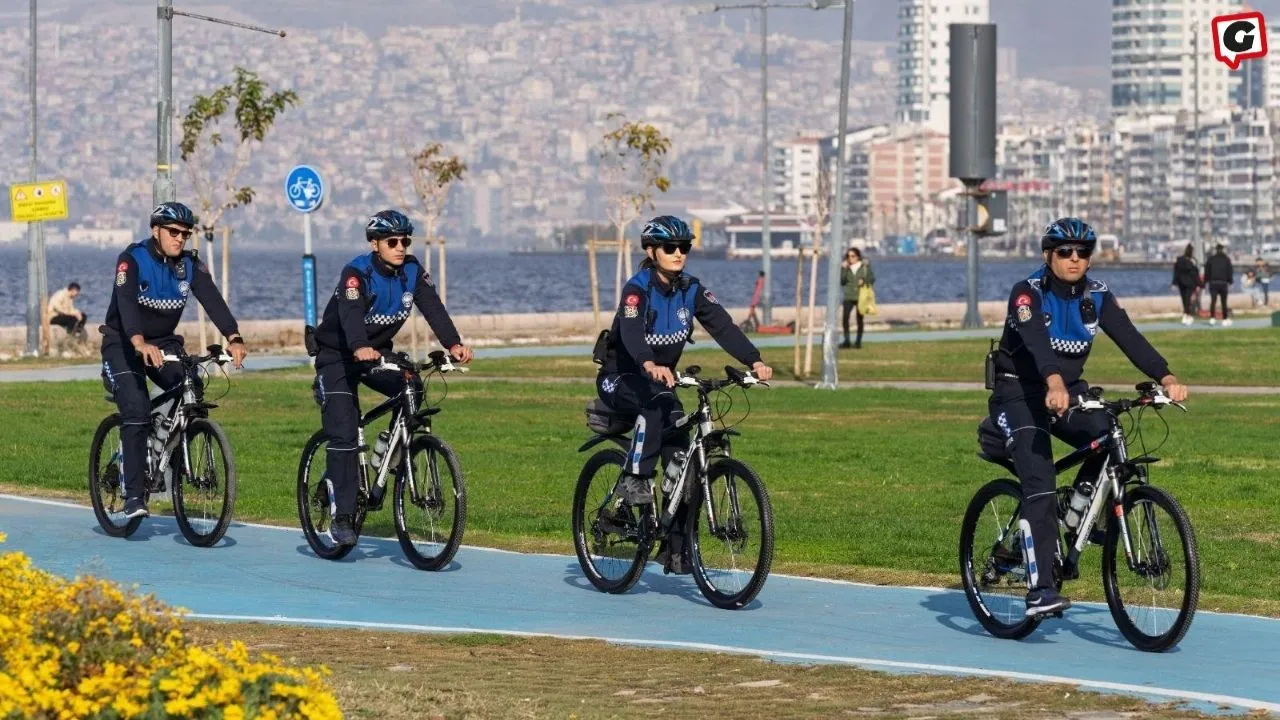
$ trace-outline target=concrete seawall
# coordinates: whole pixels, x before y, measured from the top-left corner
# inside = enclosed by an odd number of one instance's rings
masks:
[[[454,315],[455,324],[468,342],[478,346],[556,344],[594,341],[593,313],[579,312]],[[871,332],[906,326],[928,329],[960,327],[965,311],[965,302],[880,304],[878,314],[866,318],[866,330]],[[259,351],[299,351],[303,346],[301,318],[274,320],[246,320],[241,322],[241,330],[252,349]],[[1180,315],[1178,298],[1172,295],[1123,299],[1122,304],[1133,319],[1175,318]],[[25,345],[25,326],[0,327],[0,359],[11,358],[21,353]],[[978,304],[985,326],[999,325],[1007,310],[1005,301],[988,301]],[[178,328],[192,350],[198,345],[199,334],[196,321],[184,321]],[[774,324],[785,325],[795,318],[795,306],[774,308]],[[815,333],[820,335],[825,319],[825,307],[817,306],[814,313]],[[396,339],[397,344],[407,348],[411,342],[411,327],[407,323]],[[419,343],[428,337],[425,320],[415,315]],[[736,321],[746,319],[748,308],[728,308]],[[95,323],[90,328],[90,342],[96,355],[98,336]],[[601,321],[606,328],[612,318],[612,307],[601,312]],[[209,325],[209,342],[219,341],[216,331]],[[63,337],[62,329],[53,328],[55,342]],[[800,315],[807,320],[807,307]]]

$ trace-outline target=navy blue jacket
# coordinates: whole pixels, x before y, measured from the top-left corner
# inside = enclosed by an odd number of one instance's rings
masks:
[[[1043,266],[1030,277],[1014,285],[1009,300],[1007,318],[999,346],[1004,352],[997,355],[996,371],[1016,377],[1028,389],[1045,390],[1045,378],[1058,372],[1067,386],[1082,379],[1084,368],[1098,329],[1102,329],[1140,371],[1157,381],[1169,374],[1168,363],[1135,327],[1106,284],[1085,277],[1075,284],[1068,284],[1052,275],[1047,266]]]
[[[117,340],[127,346],[134,335],[142,335],[146,342],[156,344],[184,341],[175,332],[189,298],[193,294],[208,314],[215,327],[226,337],[238,333],[238,326],[205,265],[193,251],[185,251],[177,258],[168,258],[159,251],[152,239],[148,238],[131,245],[118,256],[112,295],[101,331],[106,340]]]
[[[317,366],[339,360],[350,361],[352,353],[357,349],[369,347],[385,352],[393,349],[393,339],[409,317],[414,304],[420,309],[440,343],[447,349],[461,343],[461,339],[430,278],[419,261],[412,255],[406,256],[404,263],[398,269],[386,264],[372,252],[355,258],[343,268],[333,296],[326,306],[314,337],[321,350],[317,357]]]
[[[605,373],[640,373],[645,361],[674,369],[692,333],[692,319],[696,318],[726,352],[745,365],[750,366],[760,360],[760,353],[733,321],[729,314],[697,278],[682,273],[673,286],[665,286],[659,282],[653,269],[643,268],[624,285],[611,331],[615,350],[602,368]]]

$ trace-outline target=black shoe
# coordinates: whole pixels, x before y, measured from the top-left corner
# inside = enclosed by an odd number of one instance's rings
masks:
[[[1071,601],[1052,588],[1036,588],[1027,593],[1026,600],[1026,617],[1034,617],[1059,613],[1071,607]]]
[[[367,509],[370,511],[376,511],[381,509],[386,495],[386,485],[381,486],[375,483],[370,490],[369,505]]]
[[[846,338],[839,346],[840,348],[845,349],[851,348],[852,346],[851,342]]]
[[[625,473],[618,481],[614,492],[626,502],[634,506],[654,503],[652,484],[649,479]]]
[[[123,510],[123,514],[128,519],[148,517],[150,514],[145,502],[141,497],[134,497],[126,500]]]
[[[663,565],[664,574],[673,574],[684,575],[691,574],[691,561],[687,553],[682,550],[677,552],[672,552],[672,545],[671,541],[665,541],[660,548],[658,559]]]
[[[862,348],[862,344],[861,340],[859,340],[854,343],[853,348],[854,349],[860,349]]]
[[[330,536],[334,543],[339,546],[352,546],[356,544],[357,540],[357,536],[354,530],[351,515],[337,515],[333,519],[329,529]]]

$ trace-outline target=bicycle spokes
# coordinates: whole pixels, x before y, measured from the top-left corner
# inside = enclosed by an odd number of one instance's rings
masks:
[[[974,530],[972,550],[970,561],[986,609],[1002,624],[1009,625],[1021,622],[1025,616],[1025,597],[1027,590],[1027,570],[1022,550],[1023,536],[1019,528],[1021,500],[1003,493],[990,498],[983,510]]]
[[[621,468],[614,465],[605,465],[594,475],[584,503],[582,520],[587,547],[593,563],[602,576],[609,578],[621,576],[630,570],[634,562],[638,546],[651,530],[645,527],[644,519],[646,515],[624,502],[614,492]],[[646,513],[649,519],[653,519],[653,513]]]
[[[173,484],[183,483],[182,498],[185,514],[194,531],[199,534],[210,532],[222,520],[224,499],[224,483],[227,476],[226,458],[223,457],[216,439],[209,433],[196,431],[182,442],[175,452],[175,460],[169,461],[174,473]]]
[[[1130,554],[1121,558],[1125,544],[1117,543],[1115,547],[1116,588],[1123,601],[1125,611],[1134,626],[1147,635],[1156,636],[1164,634],[1172,627],[1183,607],[1186,572],[1178,544],[1178,530],[1172,517],[1153,501],[1142,499],[1132,504],[1124,518],[1128,531]],[[1164,541],[1171,537],[1176,545],[1168,549]]]
[[[760,530],[762,513],[744,482],[733,473],[726,473],[709,480],[709,500],[703,504],[698,531],[698,542],[701,561],[709,580],[729,594],[743,589],[754,573],[761,555]]]

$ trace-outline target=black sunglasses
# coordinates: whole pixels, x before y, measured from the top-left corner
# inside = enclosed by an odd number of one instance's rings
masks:
[[[1074,246],[1066,246],[1053,249],[1056,256],[1061,259],[1067,259],[1071,257],[1074,252],[1080,259],[1089,259],[1093,253],[1093,249],[1084,247]]]
[[[193,233],[194,232],[190,230],[174,228],[166,226],[162,226],[162,229],[169,235],[176,238],[180,237],[184,240],[189,240]]]
[[[408,237],[401,238],[398,237],[382,238],[389,248],[394,249],[402,245],[406,249],[410,247],[412,243],[412,239]]]
[[[690,254],[692,247],[692,243],[685,242],[687,243],[665,243],[660,246],[664,253],[670,255],[675,254],[677,250],[686,256]]]

